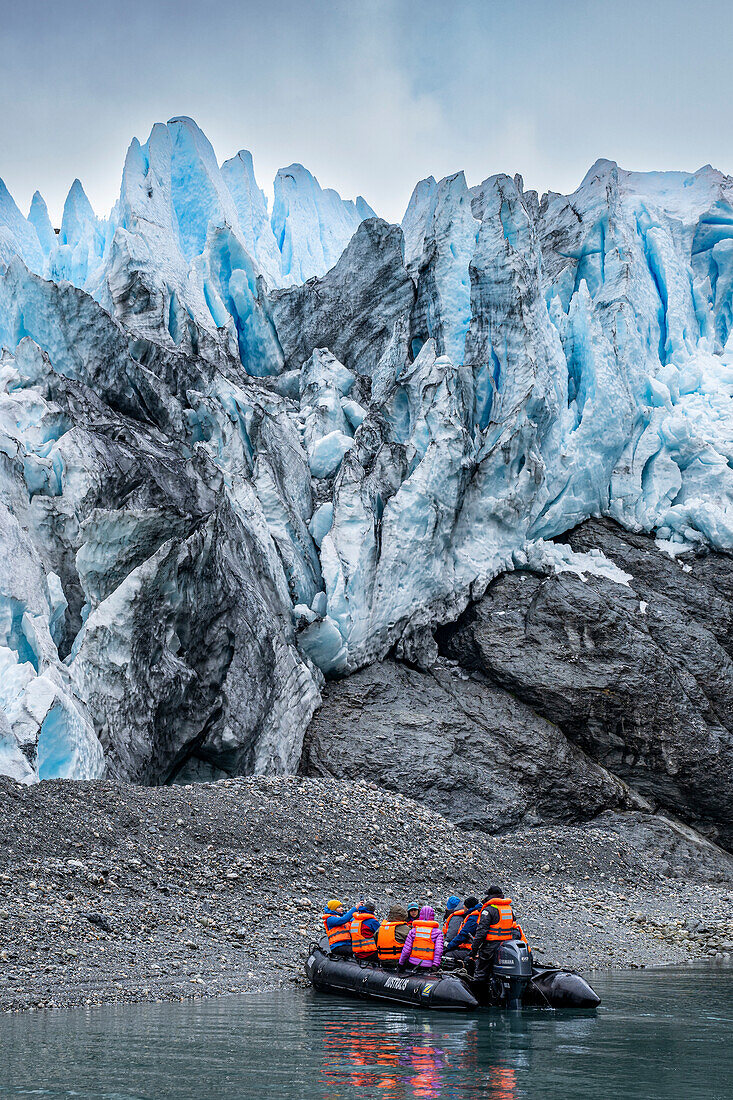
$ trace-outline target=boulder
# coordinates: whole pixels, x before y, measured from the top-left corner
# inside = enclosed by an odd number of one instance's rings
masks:
[[[301,771],[304,775],[369,780],[422,802],[463,827],[495,832],[515,827],[552,822],[572,823],[586,820],[609,808],[619,810],[642,805],[615,776],[611,775],[570,742],[559,729],[478,673],[468,674],[441,661],[428,673],[389,659],[325,686],[322,706],[313,719],[305,737]]]
[[[502,575],[493,582],[483,597],[437,635],[440,651],[466,668],[479,671],[558,727],[573,744],[656,806],[681,818],[724,846],[733,844],[733,780],[730,763],[733,747],[733,667],[731,643],[732,578],[729,557],[715,552],[673,560],[661,553],[650,536],[630,534],[610,521],[589,521],[567,538],[573,550],[599,549],[631,577],[624,585],[601,576],[545,575],[523,570]]]

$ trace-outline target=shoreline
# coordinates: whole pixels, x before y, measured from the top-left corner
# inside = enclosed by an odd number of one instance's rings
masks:
[[[70,1001],[49,1006],[32,1004],[12,1007],[0,1006],[0,1015],[20,1015],[24,1013],[49,1012],[77,1012],[126,1006],[180,1004],[189,1004],[246,997],[256,998],[276,992],[297,990],[304,993],[313,988],[301,973],[301,977],[282,978],[271,984],[266,984],[260,988],[247,988],[237,992],[206,990],[183,997],[167,996],[142,996],[123,999],[100,999],[92,1002]],[[675,973],[684,970],[699,970],[705,972],[716,970],[733,971],[733,956],[721,960],[712,958],[691,958],[684,962],[672,961],[664,963],[641,964],[635,967],[593,967],[582,970],[583,975],[590,978],[600,975],[623,975],[641,970],[655,974],[667,971]],[[418,1005],[405,1005],[395,1006],[406,1011],[426,1011]],[[314,991],[314,995],[325,998],[333,995]],[[545,1011],[536,1007],[524,1010]],[[351,999],[344,995],[343,1000]]]
[[[28,787],[0,780],[0,1010],[8,1012],[142,1002],[184,1001],[270,991],[289,983],[307,986],[302,970],[305,949],[321,933],[320,912],[326,898],[374,896],[380,914],[394,901],[424,900],[440,912],[446,896],[495,883],[513,896],[517,913],[539,960],[590,972],[677,965],[730,958],[733,949],[733,881],[725,875],[717,881],[675,877],[667,863],[637,849],[620,831],[591,824],[542,826],[497,836],[462,831],[426,807],[370,784],[319,779],[250,777],[192,786],[145,788],[109,781],[86,782],[51,781]]]

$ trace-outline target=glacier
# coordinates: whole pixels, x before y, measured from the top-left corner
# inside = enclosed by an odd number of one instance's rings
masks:
[[[0,182],[0,771],[26,783],[54,776],[87,778],[107,774],[143,782],[295,770],[326,678],[348,675],[395,654],[422,667],[434,652],[433,634],[482,598],[496,577],[511,571],[598,576],[623,587],[627,574],[601,554],[552,542],[590,518],[607,517],[631,532],[649,532],[672,553],[692,548],[733,551],[733,181],[708,165],[696,172],[634,173],[600,159],[571,196],[525,190],[521,177],[498,174],[470,187],[463,173],[418,182],[400,227],[379,219],[364,200],[345,201],[298,164],[278,172],[271,211],[244,149],[219,166],[210,142],[191,119],[176,117],[127,150],[118,203],[106,218],[95,214],[79,180],[72,185],[57,234],[38,191],[26,219]]]

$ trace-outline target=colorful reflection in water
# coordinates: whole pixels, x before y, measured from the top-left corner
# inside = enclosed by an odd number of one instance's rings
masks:
[[[339,1015],[323,1023],[323,1100],[332,1100],[343,1095],[344,1086],[360,1090],[383,1100],[434,1100],[464,1095],[460,1082],[464,1074],[472,1081],[474,1088],[481,1082],[480,1094],[492,1100],[516,1100],[516,1073],[512,1066],[504,1064],[498,1050],[496,1064],[486,1064],[485,1051],[479,1059],[479,1020],[474,1018],[442,1028],[440,1023],[418,1023],[398,1013],[383,1013],[381,1020],[355,1018],[355,1014]]]

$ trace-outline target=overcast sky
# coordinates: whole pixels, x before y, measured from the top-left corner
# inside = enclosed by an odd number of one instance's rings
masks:
[[[107,213],[117,196],[125,151],[133,135],[145,140],[153,123],[181,114],[192,115],[210,139],[221,162],[243,147],[252,150],[259,182],[268,191],[277,168],[298,160],[347,198],[361,193],[382,216],[399,221],[415,181],[432,173],[437,177],[464,168],[470,184],[498,171],[523,173],[526,187],[572,191],[595,159],[603,155],[630,169],[695,169],[708,162],[733,172],[733,115],[730,104],[732,24],[729,5],[720,0],[373,0],[337,3],[326,0],[261,0],[218,4],[177,0],[0,0],[0,174],[26,214],[33,190],[41,189],[57,226],[67,189],[78,175],[98,213]]]

